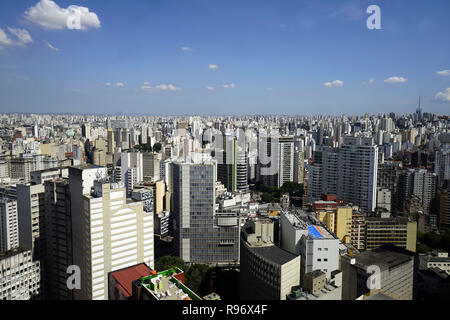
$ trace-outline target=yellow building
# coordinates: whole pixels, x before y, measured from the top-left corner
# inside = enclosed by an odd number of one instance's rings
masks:
[[[52,155],[52,147],[56,145],[55,143],[49,143],[45,144],[41,143],[40,145],[41,153],[42,154],[50,156]]]
[[[415,252],[416,250],[417,228],[417,222],[413,221],[409,221],[407,217],[394,217],[390,218],[366,218],[366,224],[365,247],[368,250],[376,248],[384,244],[392,244],[410,251]]]
[[[352,207],[348,206],[349,207],[337,207],[336,211],[335,209],[327,210],[322,210],[317,212],[318,219],[326,225],[338,238],[340,240],[344,243],[350,243],[351,238],[351,234],[352,216],[353,211]]]

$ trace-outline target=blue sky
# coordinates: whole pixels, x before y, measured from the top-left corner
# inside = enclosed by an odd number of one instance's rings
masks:
[[[27,1],[1,0],[0,8],[0,112],[140,113],[155,115],[203,114],[274,114],[297,115],[322,114],[404,113],[414,111],[420,94],[424,111],[449,115],[450,105],[450,4],[448,0],[373,1],[227,0],[88,0],[33,0]],[[71,30],[60,20],[70,5],[88,8],[89,20],[80,19],[86,30]],[[381,10],[381,30],[369,30],[366,26],[367,6],[377,4]],[[56,7],[55,11],[47,12],[44,5],[49,3]]]

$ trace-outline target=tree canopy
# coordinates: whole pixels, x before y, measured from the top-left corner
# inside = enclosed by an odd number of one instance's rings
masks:
[[[211,268],[210,266],[202,264],[193,264],[188,266],[183,259],[177,256],[164,256],[157,260],[155,264],[155,268],[158,272],[166,270],[172,268],[177,267],[184,271],[184,275],[185,284],[192,290],[198,294],[203,295],[208,294],[207,281],[208,275]]]
[[[428,252],[433,249],[442,249],[450,252],[450,229],[443,229],[440,233],[432,232],[422,233],[418,230],[417,237],[417,253],[423,253]]]
[[[266,187],[262,183],[258,183],[254,186],[256,190],[262,192],[261,199],[264,203],[271,202],[279,202],[282,194],[289,193],[290,196],[302,196],[304,192],[303,186],[295,182],[285,182],[281,188],[273,187],[274,186]]]
[[[161,143],[158,142],[154,144],[153,147],[153,151],[158,152],[160,152],[162,148],[162,147]]]

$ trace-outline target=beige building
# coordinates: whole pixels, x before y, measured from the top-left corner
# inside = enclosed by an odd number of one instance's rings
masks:
[[[305,274],[304,279],[304,283],[302,289],[296,290],[291,293],[287,298],[289,300],[341,300],[342,296],[342,272],[338,270],[333,271],[330,280],[326,279],[326,274],[322,271],[316,270]]]
[[[268,219],[260,219],[247,222],[243,229],[241,236],[240,261],[240,286],[241,300],[286,300],[286,296],[296,287],[300,286],[300,256],[292,254],[274,245],[274,225],[272,220]]]
[[[104,149],[95,149],[93,152],[93,164],[99,166],[106,166],[107,163],[106,158],[106,151],[105,153]]]
[[[342,269],[343,277],[342,300],[352,300],[359,299],[377,292],[398,300],[413,300],[414,267],[414,253],[410,251],[391,245],[384,245],[384,246],[357,254],[353,256],[342,256]]]

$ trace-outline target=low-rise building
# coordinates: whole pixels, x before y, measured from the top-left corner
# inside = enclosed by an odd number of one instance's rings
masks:
[[[354,300],[364,295],[369,295],[375,291],[379,291],[396,299],[403,300],[413,300],[413,290],[414,276],[416,269],[414,254],[415,253],[393,245],[385,245],[378,248],[360,253],[352,256],[346,255],[341,257],[341,265],[343,276],[342,300]]]
[[[333,271],[330,280],[326,280],[326,275],[323,271],[315,270],[315,271],[308,273],[304,276],[304,284],[302,288],[294,291],[289,295],[288,294],[287,300],[341,300],[342,296],[342,273],[338,270]]]
[[[272,220],[259,218],[258,220],[251,220],[246,223],[241,234],[240,276],[240,295],[241,300],[285,300],[287,295],[291,292],[293,288],[299,286],[300,282],[300,256],[291,253],[280,248],[274,244],[274,226]]]

